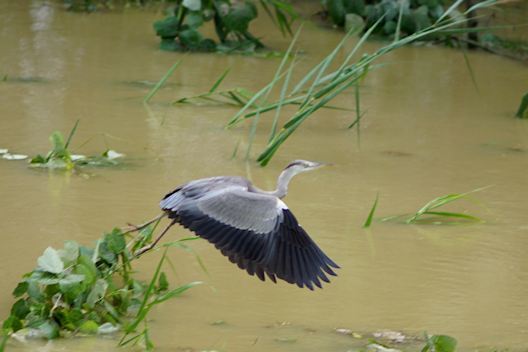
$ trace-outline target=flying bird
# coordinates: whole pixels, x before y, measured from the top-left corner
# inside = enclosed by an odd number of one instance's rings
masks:
[[[151,244],[139,250],[135,255],[139,255],[153,248],[170,227],[178,223],[211,243],[240,268],[264,281],[267,276],[273,283],[278,278],[292,284],[313,290],[315,286],[322,288],[321,281],[330,282],[326,274],[336,276],[334,270],[340,267],[326,255],[309,236],[299,223],[282,199],[286,196],[290,180],[297,174],[319,168],[326,164],[305,160],[295,160],[284,169],[278,178],[276,191],[265,191],[258,188],[245,178],[236,176],[222,176],[195,180],[182,185],[166,195],[160,202],[160,206],[164,212],[159,218],[167,215],[172,221]]]

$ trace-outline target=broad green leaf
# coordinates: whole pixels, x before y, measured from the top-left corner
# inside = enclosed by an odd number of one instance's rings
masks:
[[[191,29],[195,29],[201,26],[204,22],[202,15],[200,12],[189,12],[185,18],[185,22]]]
[[[257,10],[254,4],[250,2],[244,1],[240,1],[242,2],[233,3],[227,15],[222,18],[225,25],[229,31],[233,31],[242,33],[247,32],[249,23],[251,21],[257,17]]]
[[[443,335],[434,335],[429,337],[426,344],[422,350],[422,352],[453,352],[456,350],[457,340],[451,336]]]
[[[179,19],[175,16],[171,16],[162,20],[156,21],[153,26],[156,32],[156,35],[162,38],[162,39],[166,38],[171,39],[175,38],[178,34],[179,30]]]
[[[43,255],[38,258],[37,262],[40,270],[52,273],[57,274],[61,273],[64,269],[64,265],[57,251],[51,247],[47,247],[43,254]]]
[[[346,11],[345,7],[344,2],[343,0],[327,0],[327,4],[326,5],[328,13],[333,23],[339,26],[343,26],[345,23],[345,19]]]
[[[87,320],[80,325],[79,330],[81,333],[94,335],[98,333],[99,326],[95,321],[91,320]]]
[[[194,29],[188,29],[181,31],[179,34],[179,38],[182,44],[187,47],[190,48],[198,48],[199,45],[203,38],[201,34],[198,31]]]
[[[88,296],[86,300],[87,305],[91,308],[93,308],[97,302],[101,300],[105,295],[108,287],[108,283],[103,279],[98,279],[95,284]]]
[[[78,263],[74,269],[75,274],[84,275],[85,279],[84,281],[86,285],[90,286],[96,281],[97,275],[97,270],[90,258],[83,254],[78,257]]]
[[[33,336],[36,337],[45,338],[49,340],[49,339],[53,339],[59,337],[59,328],[55,322],[48,320],[47,320],[36,328],[34,333]]]
[[[26,316],[30,311],[30,309],[26,300],[24,299],[20,299],[16,301],[16,303],[12,306],[11,311],[11,315],[15,316],[20,319],[24,319]]]
[[[73,241],[66,241],[63,249],[58,249],[58,253],[60,257],[64,263],[69,264],[76,261],[79,255],[79,245],[77,242]]]
[[[27,292],[28,288],[28,282],[24,281],[23,282],[19,282],[15,289],[14,289],[12,293],[15,298],[17,298],[23,295]]]
[[[126,247],[126,242],[124,238],[123,234],[119,229],[115,228],[114,228],[111,233],[107,234],[105,237],[105,243],[106,243],[108,247],[113,253],[118,254],[122,253],[123,251]]]

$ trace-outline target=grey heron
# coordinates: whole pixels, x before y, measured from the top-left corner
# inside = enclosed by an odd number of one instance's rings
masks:
[[[151,244],[139,250],[135,255],[139,255],[153,248],[170,227],[178,223],[211,243],[240,268],[264,281],[266,276],[275,283],[278,278],[292,284],[313,290],[315,286],[322,288],[321,281],[330,282],[326,274],[337,276],[332,268],[340,268],[316,244],[308,235],[282,200],[286,196],[290,179],[299,173],[316,169],[326,164],[305,160],[296,160],[287,165],[278,178],[276,191],[265,191],[258,188],[245,178],[236,176],[223,176],[194,180],[180,186],[165,196],[160,202],[160,206],[164,212],[159,218],[167,215],[171,222]]]

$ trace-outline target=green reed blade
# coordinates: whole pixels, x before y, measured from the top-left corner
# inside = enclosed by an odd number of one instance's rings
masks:
[[[227,68],[215,82],[211,88],[210,87],[209,93],[214,93],[218,87],[222,82],[230,71],[230,68]]]
[[[374,203],[364,224],[362,228],[366,228],[370,227],[372,222],[375,211],[377,207],[379,195],[379,193],[377,193],[376,196]]]
[[[182,60],[178,60],[166,73],[157,83],[152,89],[145,97],[143,100],[144,103],[148,103],[151,99],[165,83],[170,77],[176,69],[180,64]]]

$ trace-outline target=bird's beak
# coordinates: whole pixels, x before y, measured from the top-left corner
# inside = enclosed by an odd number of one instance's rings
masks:
[[[333,163],[319,162],[316,163],[318,164],[314,167],[317,168],[329,166],[333,166]]]

